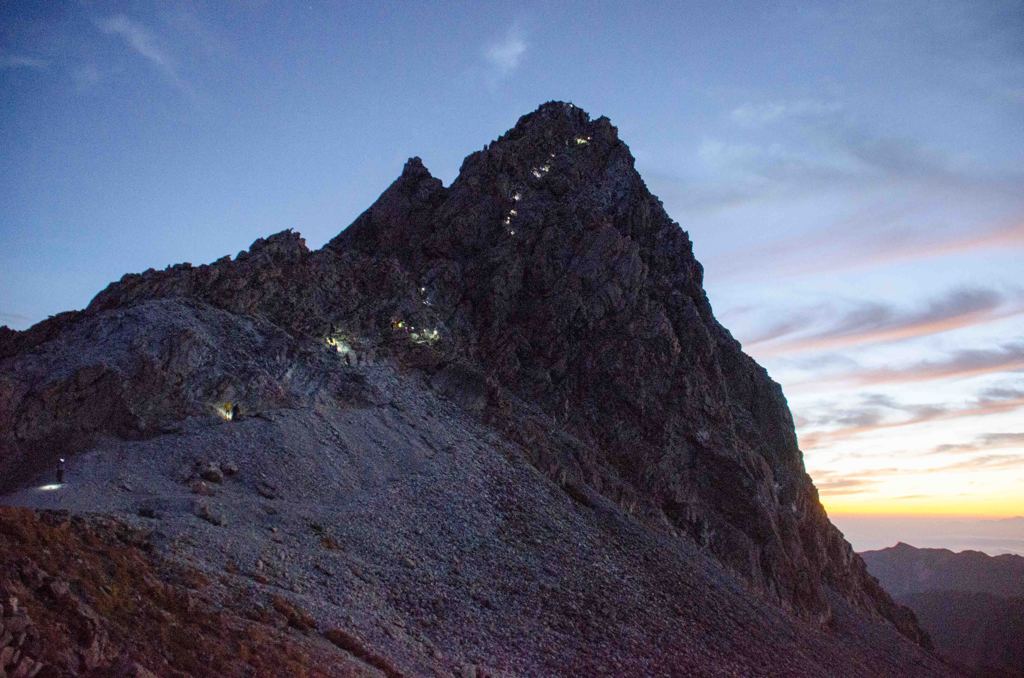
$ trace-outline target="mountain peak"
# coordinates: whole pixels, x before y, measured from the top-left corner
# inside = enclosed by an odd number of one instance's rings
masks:
[[[417,156],[413,156],[408,159],[403,167],[401,175],[403,177],[432,177],[429,171],[424,165],[421,158]]]
[[[687,234],[671,219],[637,174],[631,153],[607,118],[594,118],[567,102],[550,102],[522,117],[508,133],[466,159],[458,177],[447,189],[412,161],[378,201],[329,245],[353,267],[370,257],[373,271],[392,270],[394,297],[373,302],[388,310],[366,319],[373,332],[386,332],[394,321],[438,331],[448,354],[477,367],[480,381],[497,385],[556,421],[578,443],[567,448],[522,438],[540,468],[555,469],[564,482],[599,487],[617,502],[640,502],[674,529],[693,537],[767,595],[814,619],[829,618],[826,586],[862,591],[862,601],[888,616],[913,638],[917,630],[868,577],[823,511],[805,469],[782,391],[717,322],[702,287],[703,272]],[[518,422],[502,432],[517,441],[530,427]],[[666,476],[653,469],[673,469]]]
[[[4,340],[17,355],[17,390],[0,391],[0,444],[0,478],[27,477],[60,451],[87,449],[102,434],[140,438],[224,411],[224,403],[241,403],[241,411],[301,418],[312,412],[344,418],[346,411],[408,395],[421,408],[439,393],[500,441],[501,451],[476,456],[514,459],[532,467],[528,482],[561,499],[561,491],[588,517],[592,508],[709,554],[767,599],[820,623],[831,618],[830,593],[891,621],[909,637],[922,642],[919,629],[876,584],[824,513],[798,448],[791,415],[780,389],[716,320],[702,286],[702,272],[687,235],[646,188],[612,123],[565,102],[549,102],[523,117],[498,140],[466,158],[458,177],[447,189],[414,156],[376,202],[322,250],[308,253],[297,234],[280,234],[253,245],[248,257],[127,277],[100,295],[86,311],[62,322],[33,344]],[[419,467],[422,448],[396,439],[395,453],[412,455],[403,468]],[[460,493],[442,463],[434,480],[441,495]],[[372,436],[349,446],[353,458],[367,455]],[[368,354],[384,372],[353,372]],[[385,431],[376,407],[357,413]],[[444,450],[460,445],[424,437],[426,448]],[[409,421],[426,421],[418,408]]]
[[[547,125],[567,124],[578,130],[584,130],[591,122],[591,117],[587,111],[569,102],[557,101],[550,101],[540,105],[536,110],[520,117],[514,129],[524,129]]]
[[[593,143],[602,144],[613,144],[618,142],[617,130],[606,117],[591,118],[588,112],[572,103],[559,101],[551,101],[543,104],[534,111],[520,117],[515,126],[498,140],[496,145],[508,140],[520,141],[527,137],[535,143],[547,144],[551,148],[559,145],[568,147],[581,146]]]

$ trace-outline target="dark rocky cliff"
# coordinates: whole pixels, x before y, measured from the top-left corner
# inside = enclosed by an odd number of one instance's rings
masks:
[[[819,624],[831,619],[830,591],[869,615],[885,618],[917,642],[928,643],[910,612],[891,601],[826,516],[804,465],[783,391],[714,318],[688,235],[665,212],[634,169],[633,157],[607,118],[593,119],[572,104],[553,102],[524,117],[506,135],[466,159],[457,179],[446,189],[415,157],[372,207],[321,250],[310,252],[297,234],[286,232],[256,242],[248,252],[201,267],[183,265],[126,277],[102,291],[84,312],[55,317],[26,332],[0,335],[0,468],[10,489],[53,462],[54,449],[85,449],[101,434],[143,438],[157,435],[185,417],[209,413],[210,402],[232,400],[251,410],[314,405],[323,393],[356,388],[320,367],[327,338],[351,361],[388,358],[425,375],[434,388],[525,449],[532,464],[582,503],[606,498],[657,530],[696,542],[745,579],[759,594]],[[104,355],[83,366],[79,356],[56,362],[45,355],[47,342],[75,334],[100,346],[102,335],[159,299],[179,299],[191,310],[160,316],[163,328],[128,343],[123,355]],[[216,341],[194,328],[211,323],[220,328]]]

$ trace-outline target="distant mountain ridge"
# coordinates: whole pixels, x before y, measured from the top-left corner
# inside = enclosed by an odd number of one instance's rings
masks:
[[[977,551],[955,552],[945,549],[918,548],[899,542],[895,546],[885,549],[860,553],[867,564],[870,572],[882,582],[884,587],[894,596],[938,590],[986,593],[1005,597],[1024,596],[1024,557],[1010,554],[993,556]]]
[[[987,678],[1024,676],[1024,557],[1008,554],[992,556],[976,551],[953,552],[949,550],[916,548],[901,542],[893,547],[860,553],[869,570],[897,600],[911,608],[939,651],[974,675]]]

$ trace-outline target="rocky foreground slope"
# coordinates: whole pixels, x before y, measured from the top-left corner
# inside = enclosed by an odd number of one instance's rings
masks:
[[[84,312],[62,314],[21,333],[0,330],[0,481],[8,503],[102,513],[144,530],[158,556],[207,574],[209,599],[231,611],[280,595],[311,615],[305,634],[339,628],[385,659],[391,671],[419,675],[477,674],[938,675],[945,670],[922,647],[928,643],[910,612],[892,602],[828,520],[806,473],[782,391],[714,319],[689,239],[646,189],[614,127],[569,104],[550,102],[466,162],[447,189],[414,158],[376,203],[322,250],[312,251],[291,231],[258,241],[234,259],[127,276],[98,295]],[[65,484],[49,489],[57,459],[69,457]]]

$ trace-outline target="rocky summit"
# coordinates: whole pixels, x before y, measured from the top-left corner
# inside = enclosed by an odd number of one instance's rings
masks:
[[[945,675],[911,612],[893,602],[828,519],[806,472],[783,391],[714,318],[688,236],[648,191],[614,125],[567,103],[552,102],[521,118],[512,130],[465,160],[456,180],[447,188],[414,157],[372,206],[324,247],[313,252],[290,230],[259,240],[235,258],[127,275],[97,295],[86,310],[55,316],[23,332],[0,329],[0,487],[4,503],[36,510],[4,513],[0,536],[7,554],[31,548],[26,531],[53,539],[52,552],[90,548],[90,558],[45,558],[29,552],[0,572],[4,596],[25,599],[42,637],[59,604],[88,610],[100,647],[19,646],[19,656],[56,672],[149,671],[160,675],[307,672],[312,675],[850,675]],[[112,602],[126,590],[117,567],[93,566],[97,542],[149,568],[134,605],[179,631],[134,638]],[[208,663],[197,663],[170,637],[220,614],[245,638],[271,638],[278,655],[235,641]],[[64,597],[46,594],[55,580]],[[195,650],[217,654],[207,641]]]

